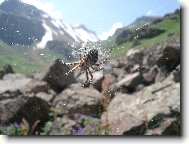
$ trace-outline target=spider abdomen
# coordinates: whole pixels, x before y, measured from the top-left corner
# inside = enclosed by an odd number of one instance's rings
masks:
[[[95,64],[96,62],[97,64],[98,58],[98,50],[94,49],[93,49],[91,50],[90,50],[86,56],[86,65],[89,67]]]

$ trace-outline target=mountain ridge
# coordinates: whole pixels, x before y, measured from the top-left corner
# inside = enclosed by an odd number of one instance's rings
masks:
[[[17,44],[30,45],[34,45],[38,48],[44,48],[49,40],[61,40],[71,46],[71,45],[75,44],[79,45],[82,43],[89,41],[97,41],[98,39],[95,33],[87,28],[83,25],[82,26],[82,27],[77,28],[66,23],[61,20],[55,19],[50,16],[46,13],[45,12],[38,9],[34,6],[23,2],[19,0],[7,0],[3,2],[2,2],[0,6],[0,12],[1,24],[2,28],[0,30],[0,38],[5,42],[8,44]],[[8,34],[7,33],[8,28],[10,30]]]

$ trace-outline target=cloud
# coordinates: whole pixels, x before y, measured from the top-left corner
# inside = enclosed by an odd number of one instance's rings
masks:
[[[3,1],[4,3],[4,0],[0,0],[0,5]]]
[[[52,3],[48,2],[43,2],[39,0],[22,0],[22,2],[32,5],[41,10],[45,12],[51,16],[52,17],[57,19],[61,19],[62,17],[62,16],[61,12],[60,12],[56,10],[55,9]]]
[[[114,23],[111,29],[106,32],[104,32],[98,36],[100,38],[98,39],[104,40],[108,39],[108,37],[113,35],[117,29],[118,28],[122,28],[123,26],[124,25],[120,22],[115,22],[117,23]]]
[[[147,11],[146,15],[147,13],[147,16],[150,16],[154,13],[152,12],[154,11],[151,10]]]

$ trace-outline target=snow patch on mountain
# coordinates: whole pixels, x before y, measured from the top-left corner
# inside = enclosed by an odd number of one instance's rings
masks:
[[[81,42],[80,41],[76,35],[75,36],[75,31],[73,29],[69,24],[65,23],[64,23],[63,27],[66,32],[77,42]]]
[[[55,39],[62,40],[70,44],[77,43],[83,43],[88,41],[95,42],[99,40],[95,33],[89,30],[83,25],[81,25],[73,26],[61,20],[61,16],[57,10],[54,7],[52,3],[48,3],[44,2],[44,3],[39,0],[22,0],[23,2],[34,6],[43,11],[45,12],[41,15],[43,24],[42,24],[46,31],[44,36],[42,37],[42,41],[37,44],[36,46],[39,48],[44,48],[46,44],[49,40],[53,40]]]
[[[45,21],[43,19],[43,24],[42,24],[46,31],[44,36],[43,36],[41,41],[39,43],[38,42],[36,46],[38,47],[36,48],[44,48],[45,47],[47,42],[53,40],[53,34],[51,28],[47,25]]]
[[[75,28],[74,30],[76,31],[76,35],[84,42],[90,41],[94,42],[98,41],[97,37],[93,34],[92,33],[88,33],[88,32],[81,28]]]

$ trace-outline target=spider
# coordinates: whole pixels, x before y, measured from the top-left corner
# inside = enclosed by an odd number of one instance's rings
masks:
[[[82,86],[84,87],[86,84],[91,83],[92,83],[93,77],[92,73],[89,68],[92,68],[94,71],[95,69],[93,66],[99,67],[102,64],[107,60],[107,58],[101,62],[99,63],[97,63],[98,59],[98,50],[96,49],[91,49],[87,54],[86,51],[86,46],[85,49],[85,53],[82,59],[81,54],[80,55],[80,60],[76,62],[70,63],[63,63],[69,66],[72,65],[76,66],[74,67],[69,71],[66,73],[64,74],[68,75],[75,70],[79,68],[82,70],[80,71],[85,71],[86,75],[86,80],[84,84]],[[89,82],[89,74],[91,78]]]

